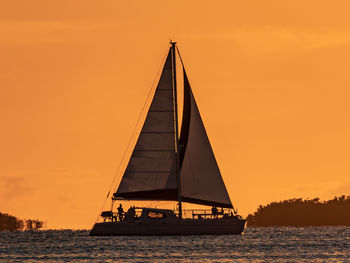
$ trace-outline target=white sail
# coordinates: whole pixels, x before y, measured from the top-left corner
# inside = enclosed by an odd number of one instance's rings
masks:
[[[174,97],[172,72],[172,53],[170,49],[158,84],[144,124],[131,157],[128,164],[118,189],[114,196],[117,198],[136,199],[140,200],[144,199],[153,200],[177,200],[176,161],[175,144],[174,111]]]
[[[181,161],[181,191],[182,201],[207,205],[227,207],[232,207],[231,202],[214,155],[204,126],[191,88],[184,69],[184,109],[183,124],[181,129],[180,146],[182,153],[180,157]]]

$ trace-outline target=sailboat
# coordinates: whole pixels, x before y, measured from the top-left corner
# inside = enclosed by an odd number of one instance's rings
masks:
[[[178,49],[175,42],[170,42],[169,49],[165,63],[151,103],[142,128],[118,188],[112,197],[112,209],[101,213],[102,222],[95,223],[89,235],[198,235],[221,234],[241,234],[245,225],[245,219],[238,215],[232,204],[223,180],[211,146]],[[137,201],[153,200],[158,201],[177,201],[177,210],[131,206],[126,213],[120,204],[117,211],[113,211],[113,203],[118,200]],[[184,93],[183,114],[180,136],[179,137],[176,68],[176,53],[179,57],[183,68]],[[201,209],[183,210],[182,206],[183,202],[210,207],[208,209]]]

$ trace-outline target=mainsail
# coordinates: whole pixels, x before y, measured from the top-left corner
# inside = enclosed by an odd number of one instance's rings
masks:
[[[166,200],[181,201],[198,204],[231,208],[232,205],[215,158],[193,94],[184,69],[184,107],[180,139],[178,143],[176,128],[177,123],[176,114],[176,90],[174,86],[175,66],[175,45],[173,44],[169,51],[155,94],[136,144],[118,189],[114,195],[115,199],[140,200]]]
[[[173,72],[172,53],[170,48],[165,64],[144,124],[118,189],[114,196],[116,198],[123,198],[133,200],[177,200],[176,157],[175,147],[174,110],[174,100],[173,81],[172,76]]]

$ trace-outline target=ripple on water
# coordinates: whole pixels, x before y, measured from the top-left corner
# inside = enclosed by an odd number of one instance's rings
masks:
[[[126,261],[141,262],[172,262],[176,261],[187,262],[201,262],[205,261],[220,262],[270,261],[289,262],[312,262],[323,261],[332,262],[347,261],[350,256],[350,227],[310,227],[306,228],[286,227],[270,227],[266,228],[246,228],[244,235],[200,236],[165,236],[143,237],[92,237],[88,236],[89,231],[56,230],[36,231],[6,231],[0,232],[0,262],[44,262],[51,261],[67,262],[76,261],[85,262],[96,261],[105,262]]]

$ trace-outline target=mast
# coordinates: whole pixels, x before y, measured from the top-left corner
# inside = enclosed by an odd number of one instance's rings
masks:
[[[176,159],[177,163],[176,168],[177,179],[178,189],[178,197],[179,217],[181,220],[182,216],[182,212],[181,187],[180,166],[179,154],[180,154],[179,144],[178,127],[178,110],[177,95],[177,91],[176,70],[176,42],[171,42],[169,43],[173,46],[171,47],[172,51],[172,58],[173,78],[174,99],[175,125],[175,139]]]

